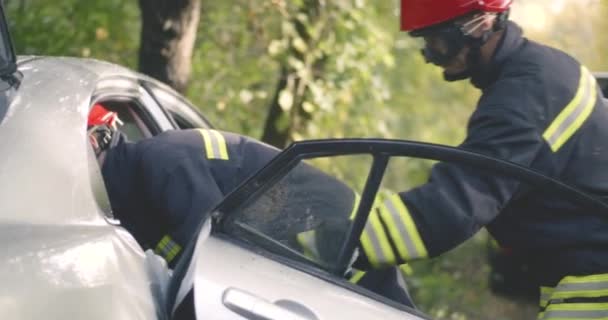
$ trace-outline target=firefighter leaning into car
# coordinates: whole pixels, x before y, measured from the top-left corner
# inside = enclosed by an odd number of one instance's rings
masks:
[[[599,196],[608,196],[608,111],[594,78],[587,68],[563,52],[523,38],[520,27],[507,19],[512,0],[490,0],[482,1],[460,0],[431,1],[427,0],[402,0],[402,29],[424,40],[423,55],[427,61],[443,68],[446,81],[467,79],[483,93],[468,123],[467,134],[461,148],[512,161],[532,168]],[[371,212],[360,243],[364,258],[360,265],[380,267],[417,259],[438,256],[465,241],[484,226],[501,245],[524,254],[540,282],[542,292],[539,319],[608,319],[608,220],[599,213],[581,212],[539,193],[533,194],[522,185],[511,180],[488,176],[453,164],[439,163],[433,168],[428,182],[411,190],[386,196],[383,203]]]
[[[208,129],[169,131],[135,143],[128,142],[117,128],[119,121],[116,113],[109,111],[99,104],[95,104],[89,113],[88,126],[90,141],[100,162],[113,213],[144,249],[152,249],[174,267],[182,250],[194,235],[204,214],[214,207],[231,191],[247,178],[260,169],[278,154],[279,150],[256,140],[240,135]],[[363,276],[359,272],[351,281],[388,298],[404,304],[410,303],[400,269],[371,271]],[[340,182],[313,169],[305,172],[310,176],[316,176],[330,186],[347,188],[346,193],[352,194],[351,190]],[[309,177],[311,191],[301,193],[324,192],[322,188]]]

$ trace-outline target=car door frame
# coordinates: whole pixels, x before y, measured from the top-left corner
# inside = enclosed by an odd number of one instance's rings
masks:
[[[308,158],[345,155],[368,154],[373,156],[373,161],[361,198],[355,219],[348,240],[343,246],[337,269],[330,271],[334,274],[341,274],[352,257],[346,252],[353,252],[357,244],[366,222],[385,170],[391,157],[410,157],[468,165],[509,176],[532,185],[542,185],[553,189],[557,192],[567,193],[574,201],[583,202],[593,208],[605,211],[608,219],[608,205],[599,198],[594,197],[578,189],[543,174],[530,168],[514,163],[457,148],[441,145],[401,140],[371,139],[332,139],[297,142],[293,144],[276,157],[266,166],[232,193],[228,195],[213,213],[214,221],[217,226],[214,230],[221,230],[225,219],[223,212],[229,212],[234,208],[262,193],[283,176],[300,161]]]
[[[153,136],[164,131],[178,128],[169,114],[157,101],[141,83],[139,79],[126,76],[112,76],[100,79],[94,92],[91,97],[91,105],[99,101],[106,100],[119,100],[123,99],[136,104],[146,126]]]
[[[204,128],[213,129],[213,126],[210,122],[200,111],[200,110],[189,101],[181,95],[168,86],[160,82],[150,79],[140,79],[140,83],[165,111],[171,119],[175,127],[179,129],[185,129]],[[168,105],[163,104],[163,99],[156,94],[156,90],[161,91],[172,98],[175,103]]]
[[[412,310],[388,299],[343,280],[344,272],[358,243],[359,239],[367,220],[370,210],[388,164],[391,157],[409,157],[440,161],[445,161],[473,166],[509,176],[532,185],[541,185],[566,194],[575,202],[582,202],[605,213],[608,219],[608,205],[599,198],[592,196],[564,183],[524,166],[458,148],[434,144],[402,140],[372,139],[329,139],[297,142],[288,147],[265,166],[226,197],[211,213],[211,233],[287,266],[298,270],[399,309],[410,312]],[[248,243],[243,239],[233,239],[223,230],[230,211],[255,198],[277,182],[302,160],[310,158],[362,154],[373,155],[373,161],[363,190],[354,222],[347,240],[342,247],[338,267],[330,271],[323,269],[304,257],[285,255],[256,244]],[[182,260],[189,261],[193,252],[197,237],[185,248]],[[177,276],[173,285],[173,298],[181,280]]]

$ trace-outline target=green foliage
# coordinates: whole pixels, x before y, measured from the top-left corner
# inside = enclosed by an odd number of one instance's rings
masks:
[[[98,1],[65,0],[59,1],[30,0],[9,0],[4,1],[16,51],[21,55],[54,55],[92,57],[110,61],[132,67],[136,65],[139,31],[139,12],[135,1],[110,0]]]

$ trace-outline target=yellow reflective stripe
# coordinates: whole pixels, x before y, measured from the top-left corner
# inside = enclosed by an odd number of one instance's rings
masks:
[[[353,207],[350,215],[349,218],[351,221],[354,220],[356,214],[359,206],[360,200],[360,196],[359,194],[355,192],[354,195],[355,199],[354,200]]]
[[[383,207],[387,209],[391,208],[397,211],[393,215],[388,211],[384,211],[382,218],[389,218],[390,222],[386,221],[391,231],[393,241],[398,247],[403,259],[405,260],[428,257],[428,253],[416,226],[409,211],[398,194],[392,193],[387,198]],[[399,218],[399,222],[395,221],[396,217],[393,216],[396,214]]]
[[[200,132],[203,138],[207,158],[213,159],[215,156],[213,148],[209,134],[206,129],[199,129],[198,131]]]
[[[554,291],[555,289],[551,287],[541,287],[540,290],[541,291],[540,295],[540,299],[539,306],[542,308],[546,307],[551,297],[551,295]]]
[[[167,262],[171,262],[179,253],[181,250],[181,246],[175,243],[174,247],[171,250],[166,256],[165,258]]]
[[[229,158],[226,141],[222,134],[215,130],[205,129],[198,129],[198,130],[202,136],[204,142],[205,150],[208,159],[215,159],[228,160]]]
[[[375,267],[380,267],[386,265],[396,265],[396,258],[391,247],[388,237],[376,212],[376,210],[372,210],[369,217],[362,236],[361,241],[364,252],[370,263]]]
[[[589,116],[593,110],[597,100],[597,88],[593,79],[589,79],[588,81],[591,82],[590,87],[591,92],[587,104],[583,108],[580,114],[572,124],[568,128],[564,133],[556,142],[554,147],[555,151],[559,150],[564,143],[581,127],[583,123]]]
[[[317,250],[316,243],[316,235],[315,230],[310,230],[297,234],[296,238],[298,243],[301,247],[305,256],[309,258],[314,260],[320,258],[320,256]]]
[[[375,267],[380,267],[379,258],[376,253],[377,250],[374,248],[374,244],[371,239],[373,237],[364,229],[363,233],[362,233],[360,241],[365,255],[370,264]]]
[[[595,79],[585,67],[581,65],[579,84],[577,91],[573,99],[560,113],[543,134],[544,139],[546,140],[554,152],[558,151],[581,126],[591,113],[597,101],[597,88]]]
[[[355,270],[353,270],[354,272],[352,276],[348,281],[354,284],[358,283],[361,279],[366,273],[365,271]]]
[[[179,253],[181,250],[181,246],[172,240],[170,236],[166,235],[159,241],[154,251],[159,255],[163,257],[167,262],[171,262]]]
[[[403,264],[399,266],[399,268],[401,272],[404,276],[409,276],[413,274],[413,269],[407,264]]]
[[[401,223],[401,221],[395,221],[392,214],[385,204],[381,204],[379,207],[379,211],[382,218],[396,247],[398,252],[401,259],[405,260],[409,259],[412,255],[412,251],[416,251],[415,250],[414,244],[410,241],[404,224]],[[410,246],[410,250],[408,250],[408,245]]]
[[[555,304],[550,304],[545,311],[541,319],[546,320],[570,320],[574,319],[579,320],[585,319],[602,320],[608,320],[608,303],[559,303]]]
[[[608,274],[596,274],[598,275],[580,276],[567,276],[560,281],[551,296],[552,299],[560,299],[580,297],[597,297],[608,296]]]
[[[225,139],[222,134],[215,130],[209,130],[215,137],[218,144],[219,150],[219,159],[228,160],[229,158],[227,150],[227,145]]]
[[[547,311],[551,309],[554,310],[608,310],[608,303],[601,303],[590,302],[586,303],[563,303],[551,304],[547,309]]]
[[[579,298],[588,298],[601,297],[608,296],[608,289],[600,289],[596,290],[573,291],[560,291],[556,292],[551,295],[551,299],[556,299]]]
[[[387,235],[377,214],[371,214],[370,219],[371,225],[377,236],[383,253],[386,258],[383,262],[387,263],[394,264],[396,260],[391,246]]]
[[[156,247],[154,251],[158,254],[159,254],[163,251],[167,244],[171,241],[169,236],[164,236],[159,242]]]
[[[543,137],[548,140],[552,136],[555,134],[561,123],[563,123],[567,116],[572,113],[573,109],[575,109],[582,99],[584,93],[586,76],[582,65],[580,71],[579,85],[576,92],[574,97],[569,104],[565,107],[551,124],[544,132]]]
[[[559,283],[560,284],[587,283],[592,282],[603,282],[608,281],[608,274],[594,274],[596,275],[580,276],[567,276],[562,279]]]

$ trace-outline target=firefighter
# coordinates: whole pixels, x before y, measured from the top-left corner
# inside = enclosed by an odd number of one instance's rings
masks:
[[[261,168],[279,153],[278,149],[244,136],[208,129],[169,131],[136,143],[127,142],[117,127],[120,122],[116,114],[96,103],[89,114],[88,129],[90,141],[101,164],[102,172],[114,214],[144,249],[152,249],[166,260],[170,267],[174,267],[183,249],[195,234],[199,224],[208,212],[243,181]],[[350,213],[355,202],[354,192],[339,181],[310,166],[298,166],[297,174],[298,184],[291,192],[307,196],[299,200],[297,196],[288,197],[292,203],[281,204],[274,200],[273,206],[283,206],[285,211],[300,212],[297,207],[314,206],[315,210],[303,210],[317,212],[325,222],[332,220],[337,228],[348,227],[348,214],[328,220],[327,216],[339,212]],[[391,270],[374,271],[367,274],[358,273],[349,280],[395,301],[411,305],[400,269],[396,268]],[[342,234],[329,229],[316,232],[324,236],[326,247],[335,241],[327,240]],[[251,216],[252,220],[261,220],[259,216]]]
[[[445,80],[452,81],[467,79],[483,93],[468,123],[467,135],[460,148],[512,161],[601,196],[608,194],[608,111],[594,78],[587,68],[565,53],[524,38],[520,27],[507,19],[512,0],[490,0],[482,1],[460,0],[431,1],[427,0],[402,0],[402,29],[424,40],[423,54],[426,61],[442,68]],[[527,257],[529,265],[542,288],[540,319],[579,319],[608,317],[608,247],[608,221],[601,213],[582,210],[542,192],[531,190],[511,179],[491,176],[454,164],[440,163],[433,167],[428,183],[408,191],[383,195],[382,202],[372,212],[361,239],[362,258],[359,265],[380,267],[417,259],[438,256],[468,239],[484,225],[500,244]]]
[[[241,182],[260,169],[278,153],[278,149],[240,135],[208,129],[167,131],[156,136],[133,143],[127,141],[119,131],[110,130],[107,126],[92,126],[89,130],[92,143],[101,163],[102,173],[114,215],[121,221],[121,225],[130,232],[144,249],[151,249],[164,258],[170,266],[174,266],[184,247],[196,233],[200,221],[205,218],[204,214],[208,212]],[[97,105],[92,110],[98,110],[103,106]]]

